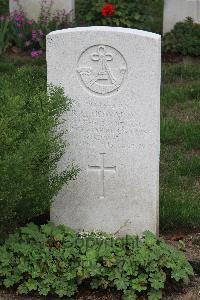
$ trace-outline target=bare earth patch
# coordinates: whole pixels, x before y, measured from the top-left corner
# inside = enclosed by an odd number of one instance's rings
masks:
[[[57,300],[61,299],[66,300],[122,300],[121,294],[115,294],[109,291],[101,292],[97,292],[89,290],[83,290],[85,291],[80,291],[78,295],[72,298],[58,298],[53,296],[49,297],[44,297],[22,296],[18,296],[14,293],[9,292],[5,291],[0,291],[0,300]],[[167,295],[163,297],[163,300],[200,300],[200,277],[195,276],[188,286],[186,286],[178,291],[170,290],[167,291]],[[145,298],[141,297],[137,299],[140,300],[145,300]]]
[[[180,234],[172,235],[168,235],[164,237],[165,241],[170,244],[174,246],[176,249],[184,251],[185,254],[189,261],[192,262],[193,266],[200,275],[200,233],[193,233],[195,234],[190,234],[184,235]]]
[[[176,104],[170,109],[169,108],[168,114],[172,117],[176,118],[181,121],[185,123],[192,122],[194,122],[198,120],[199,116],[199,111],[195,108],[186,109],[185,107],[181,107],[180,105]]]
[[[59,298],[52,296],[46,297],[42,297],[22,296],[17,296],[13,293],[9,293],[5,291],[0,291],[0,300],[57,300],[61,299],[66,300],[121,300],[121,295],[119,294],[113,294],[113,293],[108,291],[102,292],[97,292],[89,290],[83,290],[85,291],[80,291],[78,295],[74,297],[70,298]]]

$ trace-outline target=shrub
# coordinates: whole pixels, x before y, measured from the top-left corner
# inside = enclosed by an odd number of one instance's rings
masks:
[[[75,168],[69,169],[65,169],[62,173],[58,173],[57,168],[57,163],[64,151],[65,145],[61,138],[63,133],[60,129],[55,133],[55,128],[60,122],[60,117],[62,113],[70,108],[70,101],[65,97],[62,88],[49,87],[49,95],[47,95],[46,88],[46,71],[37,67],[27,67],[19,69],[12,75],[1,75],[0,82],[0,101],[1,105],[0,118],[0,210],[0,233],[7,227],[11,227],[19,223],[23,224],[28,219],[43,213],[48,210],[53,197],[57,193],[64,183],[75,176],[76,172]]]
[[[25,227],[20,229],[17,233],[10,236],[3,246],[0,247],[0,281],[3,286],[8,287],[17,287],[17,292],[21,294],[27,294],[33,291],[41,295],[56,294],[60,297],[74,295],[79,285],[88,281],[93,289],[101,288],[105,289],[110,287],[122,291],[124,295],[124,299],[137,299],[137,295],[148,295],[148,299],[152,299],[157,300],[162,298],[162,291],[165,285],[166,281],[171,280],[178,282],[182,281],[187,282],[189,278],[193,273],[192,268],[182,253],[173,249],[162,241],[157,239],[151,232],[145,232],[141,239],[137,236],[128,236],[118,239],[111,235],[100,233],[77,233],[61,225],[56,227],[51,223],[39,227],[31,223]]]
[[[69,15],[64,11],[58,10],[56,13],[52,13],[52,9],[53,1],[49,2],[42,0],[40,15],[37,23],[33,20],[29,20],[23,10],[22,6],[20,5],[18,0],[15,1],[18,3],[18,10],[14,11],[10,19],[10,24],[9,28],[10,34],[10,38],[13,44],[25,51],[33,50],[31,53],[32,57],[40,56],[42,54],[42,50],[45,50],[46,46],[46,36],[49,32],[60,29],[64,28],[68,28],[70,25],[69,19]]]
[[[184,22],[179,22],[175,25],[173,30],[170,32],[165,34],[163,38],[162,46],[164,54],[165,53],[169,53],[185,55],[198,56],[200,55],[200,24],[194,23],[192,19],[191,18],[187,18]]]
[[[99,0],[95,1],[89,0],[78,0],[76,3],[76,21],[78,25],[85,26],[99,25],[128,27],[160,32],[161,32],[162,14],[162,10],[163,0],[120,0],[111,0],[113,1]]]

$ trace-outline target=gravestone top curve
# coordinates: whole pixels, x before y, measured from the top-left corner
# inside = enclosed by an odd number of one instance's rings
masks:
[[[51,32],[47,35],[47,37],[50,36],[73,32],[86,32],[90,31],[101,32],[110,32],[117,33],[117,32],[125,34],[132,34],[137,35],[143,37],[157,39],[159,40],[162,37],[158,34],[141,30],[137,29],[127,28],[119,27],[101,26],[90,26],[88,27],[80,27],[64,29],[60,30],[56,30]]]

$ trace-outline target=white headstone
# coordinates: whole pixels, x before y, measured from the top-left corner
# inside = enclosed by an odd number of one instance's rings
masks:
[[[65,114],[67,132],[66,137],[69,145],[59,167],[66,166],[73,161],[79,166],[81,170],[76,180],[71,182],[61,190],[51,209],[51,219],[56,223],[63,223],[77,230],[97,230],[121,234],[141,233],[145,230],[158,231],[158,216],[160,129],[159,123],[160,115],[160,71],[161,67],[160,36],[152,33],[132,29],[105,27],[89,27],[57,31],[50,33],[47,38],[48,83],[64,86],[65,94],[73,99],[73,109]]]
[[[179,22],[184,21],[187,17],[191,17],[196,23],[200,23],[200,0],[165,0],[164,5],[164,14],[163,29],[163,33],[165,33],[171,31],[176,23]]]
[[[26,15],[28,19],[32,19],[36,21],[38,21],[39,15],[40,17],[41,7],[43,3],[46,7],[50,7],[51,1],[52,0],[9,0],[10,13],[12,14],[14,10],[18,10],[21,6]],[[74,14],[75,4],[75,0],[54,0],[52,1],[51,12],[53,14],[57,12],[57,11],[61,11],[65,10],[65,12],[70,14],[70,18],[72,19]]]

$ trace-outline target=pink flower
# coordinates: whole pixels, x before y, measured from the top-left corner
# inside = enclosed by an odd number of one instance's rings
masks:
[[[35,40],[37,37],[37,31],[36,30],[32,30],[32,40]]]
[[[44,34],[42,30],[41,29],[35,30],[36,29],[32,30],[32,40],[35,41],[39,42],[44,36]]]
[[[1,15],[0,17],[0,21],[4,21],[5,20],[5,16]]]
[[[40,56],[44,53],[43,52],[40,48],[40,50],[32,50],[31,54],[32,58],[35,58]]]
[[[15,19],[15,21],[20,22],[24,22],[24,14],[22,12],[18,12],[16,11],[14,15]]]
[[[21,15],[16,15],[15,18],[16,21],[22,21],[22,19],[23,19]]]

